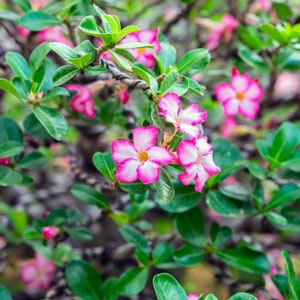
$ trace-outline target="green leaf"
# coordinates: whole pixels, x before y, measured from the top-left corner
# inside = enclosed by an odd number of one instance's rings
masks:
[[[143,184],[143,183],[138,182],[134,183],[122,183],[120,182],[118,183],[121,189],[131,194],[143,194],[148,190],[148,186]]]
[[[129,34],[133,32],[136,32],[140,30],[140,28],[139,27],[134,25],[129,25],[131,26],[128,26],[124,28],[119,32],[118,36],[118,40],[119,40]]]
[[[24,57],[20,54],[16,52],[10,51],[6,53],[5,58],[8,64],[15,73],[16,75],[25,80],[30,80],[30,72],[28,64]]]
[[[265,274],[269,273],[270,269],[270,264],[266,257],[264,253],[256,250],[251,249],[247,247],[238,247],[236,248],[229,248],[217,251],[216,254],[218,258],[228,265],[239,270],[252,274],[260,275],[261,274]]]
[[[265,213],[265,215],[270,222],[280,226],[286,226],[288,223],[287,219],[281,215],[277,213],[271,212],[267,212],[269,213]]]
[[[173,84],[175,84],[179,75],[177,71],[176,70],[172,70],[167,74],[161,83],[159,91],[160,96],[162,96],[168,92],[171,88]]]
[[[174,251],[173,257],[175,262],[180,265],[187,267],[193,266],[201,262],[205,256],[205,252],[204,251],[189,244],[185,243],[183,246],[178,249]]]
[[[50,49],[48,46],[48,43],[43,43],[34,48],[34,49],[31,54],[29,59],[29,63],[31,74],[34,74],[38,68],[39,69],[41,67],[44,60],[48,53],[49,53]]]
[[[110,51],[108,52],[112,55],[116,62],[118,66],[127,71],[132,71],[132,67],[130,63],[129,63],[127,59],[125,59],[120,55],[113,51],[108,50]]]
[[[176,228],[182,237],[186,240],[193,245],[198,246],[202,246],[206,244],[204,225],[204,220],[200,210],[196,207],[192,209],[183,213],[177,214],[171,214],[171,218]]]
[[[252,161],[248,161],[247,167],[252,176],[253,176],[258,179],[263,180],[265,180],[267,177],[267,170],[258,164]]]
[[[230,297],[228,300],[256,300],[258,299],[254,296],[247,293],[241,292],[242,293],[238,293]]]
[[[295,185],[289,184],[284,186],[279,190],[278,190],[267,205],[266,204],[265,210],[268,210],[282,206],[299,199],[300,197],[300,188]]]
[[[33,111],[34,114],[38,120],[39,120],[46,130],[54,139],[59,140],[63,140],[66,135],[68,131],[68,125],[66,119],[55,109],[54,109],[39,105],[40,106],[34,106]]]
[[[23,178],[21,174],[8,167],[4,166],[0,166],[0,186],[10,186],[16,184],[18,184],[22,182]]]
[[[161,169],[159,178],[154,184],[156,188],[156,191],[158,195],[163,202],[167,203],[172,200],[175,194],[174,189],[174,188],[168,174],[163,170],[165,169]]]
[[[20,96],[18,92],[15,88],[7,79],[1,78],[0,79],[0,89],[4,90],[4,91],[13,95],[17,98],[20,98]]]
[[[90,231],[87,229],[83,227],[66,227],[68,228],[64,228],[64,231],[68,233],[73,239],[84,242],[84,241],[88,241],[92,239],[93,237]]]
[[[261,210],[263,209],[264,201],[264,190],[262,184],[260,180],[256,180],[255,184],[255,188],[254,190],[251,194],[251,196],[256,206],[259,210]]]
[[[184,290],[173,276],[169,274],[165,273],[160,273],[162,274],[155,275],[153,278],[153,284],[155,292],[157,296],[158,300],[188,300],[187,296]]]
[[[261,72],[266,73],[270,72],[270,70],[268,66],[260,55],[255,52],[244,46],[240,46],[242,47],[239,47],[238,54],[241,59],[247,64],[257,70]]]
[[[12,300],[12,298],[7,289],[1,285],[0,286],[0,299],[3,300]]]
[[[292,297],[293,300],[299,300],[300,298],[300,296],[298,292],[299,288],[299,282],[297,279],[295,271],[290,257],[287,251],[282,251],[281,254],[284,260],[285,264],[285,269],[287,276],[290,290]]]
[[[115,174],[114,176],[115,169],[116,167],[114,162],[113,162],[111,153],[107,152],[106,153],[96,152],[93,156],[93,162],[98,171],[110,180],[114,181],[115,179]]]
[[[188,88],[189,88],[188,92],[192,93],[198,96],[203,96],[204,94],[204,92],[206,88],[202,85],[201,85],[196,81],[190,78],[185,78],[188,79]]]
[[[33,151],[24,157],[18,162],[17,167],[23,169],[34,169],[39,168],[45,165],[49,162],[49,158],[42,154],[41,152],[37,151]]]
[[[170,67],[170,66],[174,66],[176,61],[176,49],[168,42],[162,42],[160,43],[161,47],[161,50],[158,55],[155,55],[160,71],[161,74],[165,73],[166,69]]]
[[[250,198],[250,193],[243,185],[236,183],[232,185],[225,185],[220,187],[219,190],[223,195],[231,199],[237,200],[239,201],[248,202]]]
[[[5,141],[7,142],[0,143],[0,158],[11,157],[15,156],[23,152],[24,151],[24,147],[21,143],[13,141]]]
[[[138,255],[138,257],[141,262],[146,265],[147,265],[149,260],[150,248],[146,239],[139,231],[134,228],[130,226],[124,226],[119,229],[119,230],[122,236],[128,243],[133,244],[138,252],[135,253],[140,255]]]
[[[216,246],[222,246],[228,242],[231,239],[232,233],[231,229],[229,227],[225,226],[220,227],[218,223],[214,222],[211,224],[210,231],[210,237],[212,241],[212,243]]]
[[[69,286],[72,291],[83,300],[101,300],[100,294],[101,290],[101,279],[98,273],[91,265],[84,261],[72,261],[67,265],[66,270],[66,279]]]
[[[23,144],[23,134],[20,128],[16,122],[9,118],[2,116],[0,116],[0,133],[1,131],[0,138],[0,144],[1,144],[8,141],[13,141]]]
[[[80,70],[77,67],[68,65],[63,65],[65,66],[62,66],[57,69],[53,78],[53,83],[54,81],[55,86],[59,86],[64,84],[77,75],[77,74]]]
[[[19,21],[19,26],[23,26],[31,31],[39,31],[43,29],[56,26],[61,24],[61,22],[59,19],[48,14],[40,11],[29,11],[22,16]]]
[[[156,245],[153,251],[152,256],[153,257],[152,264],[154,266],[159,267],[159,265],[170,261],[172,260],[173,249],[169,244],[168,242],[161,242]]]
[[[135,295],[142,291],[144,288],[146,284],[148,277],[148,268],[142,267],[138,268],[133,268],[128,270],[124,273],[121,276],[118,280],[116,289],[120,295],[125,296],[130,296]]]
[[[263,24],[261,27],[262,32],[263,32],[270,36],[271,38],[275,40],[281,44],[285,45],[288,41],[282,33],[281,30],[277,29],[273,24]]]
[[[74,65],[78,68],[82,70],[86,67],[85,66],[89,65],[92,60],[92,53],[87,53],[82,56],[77,58],[71,58],[70,57],[69,62]]]
[[[202,71],[206,68],[209,63],[210,59],[210,55],[207,49],[193,49],[183,55],[176,64],[179,73],[183,75],[191,77],[191,76],[201,72]]]
[[[148,43],[134,42],[127,42],[129,43],[124,43],[116,45],[115,48],[118,49],[134,49],[143,48],[148,49],[146,48],[151,48],[151,49],[155,47]]]
[[[135,65],[132,67],[132,71],[138,76],[146,82],[149,86],[151,90],[152,95],[156,95],[158,91],[158,84],[156,80],[152,75],[145,71],[141,68],[135,66]]]
[[[109,205],[106,198],[99,192],[95,189],[87,185],[83,184],[74,184],[71,189],[71,193],[77,198],[82,201],[89,204],[94,205],[101,209],[108,209]]]
[[[0,10],[0,19],[8,20],[16,22],[19,18],[19,15],[16,13],[12,11],[6,10]]]
[[[121,226],[126,225],[129,223],[129,216],[125,213],[121,211],[115,210],[113,211],[108,211],[108,215],[112,218],[115,223]]]
[[[35,138],[42,139],[47,139],[51,137],[42,125],[38,120],[33,113],[30,113],[26,118],[23,123],[25,129],[27,134],[28,134]]]
[[[233,201],[224,196],[218,191],[212,190],[207,193],[206,202],[208,206],[219,214],[226,217],[235,217],[240,215],[241,213],[239,209]]]
[[[263,49],[264,45],[260,35],[258,29],[253,26],[249,26],[245,27],[239,25],[238,27],[237,25],[237,33],[240,40],[246,45],[255,50],[259,50]]]
[[[287,159],[291,156],[291,154],[296,148],[299,144],[300,140],[300,133],[298,128],[293,124],[289,122],[286,122],[281,125],[276,134],[274,138],[270,153],[270,155],[275,161],[280,162],[281,162]],[[271,163],[271,168],[274,164]]]
[[[48,47],[56,53],[63,59],[67,62],[69,62],[69,59],[73,59],[78,57],[75,51],[70,47],[62,43],[56,42],[52,42],[48,44]]]
[[[205,299],[206,300],[218,300],[218,298],[212,294],[210,294],[206,296]]]
[[[94,16],[87,16],[80,22],[79,29],[80,29],[85,33],[88,35],[98,37],[100,37],[102,33],[98,25]]]
[[[292,16],[293,16],[293,12],[289,6],[287,4],[279,2],[273,2],[272,5],[276,13],[278,18],[281,20],[283,20],[288,18]]]
[[[274,284],[278,290],[282,295],[284,298],[285,299],[290,299],[290,295],[288,282],[287,277],[281,274],[277,274],[272,276],[271,277],[271,278]]]
[[[171,202],[166,203],[157,195],[159,194],[155,194],[155,200],[161,208],[167,211],[167,212],[180,213],[189,210],[197,205],[201,199],[202,195],[202,194],[195,191],[194,187],[190,185],[186,186],[183,185],[178,181],[174,182],[173,181],[174,192],[174,196]]]

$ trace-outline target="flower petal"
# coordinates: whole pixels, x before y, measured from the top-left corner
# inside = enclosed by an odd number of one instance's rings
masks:
[[[139,37],[140,41],[145,42],[147,42],[151,44],[153,41],[157,40],[158,31],[157,27],[156,29],[150,30],[141,30],[137,32],[137,33]]]
[[[197,149],[195,144],[194,143],[194,142],[188,140],[184,140],[180,142],[177,148],[177,152],[178,158],[179,163],[185,166],[195,162],[197,158]]]
[[[36,264],[34,261],[32,262],[25,263],[21,265],[21,274],[22,280],[24,283],[28,283],[35,280],[36,277],[37,279],[38,273],[38,269]]]
[[[117,166],[116,173],[116,178],[121,182],[129,183],[134,182],[138,179],[137,169],[140,164],[137,160],[133,159],[127,159]]]
[[[223,102],[227,101],[227,100],[232,98],[235,97],[235,92],[231,85],[229,83],[223,82],[221,83],[220,83],[215,87],[215,91],[216,97],[218,101]]]
[[[133,141],[135,149],[139,152],[142,151],[147,151],[150,147],[155,146],[159,132],[159,131],[156,127],[152,126],[148,126],[144,127],[140,127],[136,128],[132,131],[133,133]]]
[[[129,158],[137,159],[137,152],[134,148],[133,144],[130,141],[126,140],[115,140],[112,144],[112,158],[114,162],[118,164]]]
[[[251,119],[255,118],[258,113],[259,109],[259,103],[254,101],[251,101],[247,99],[246,99],[241,102],[239,110],[240,110],[240,112],[244,118]]]
[[[216,165],[215,164],[213,160],[213,154],[212,152],[205,155],[203,155],[201,159],[203,168],[204,168],[207,173],[211,176],[220,172],[221,171],[219,167]]]
[[[177,117],[181,102],[178,95],[175,93],[167,93],[162,97],[158,103],[158,105],[162,113],[165,117],[166,119],[166,115],[168,115],[172,118],[173,118]]]
[[[207,116],[207,112],[208,111],[204,110],[201,111],[200,107],[196,104],[192,104],[187,107],[179,112],[178,116],[182,123],[189,123],[193,125],[197,124],[201,124],[206,120]]]
[[[203,166],[199,165],[201,166],[197,166],[197,173],[195,179],[195,184],[196,182],[195,189],[195,190],[201,193],[204,185],[206,182],[211,176],[207,173],[203,167]]]
[[[252,101],[258,101],[262,99],[264,94],[264,90],[262,88],[258,83],[259,82],[255,81],[256,80],[252,81],[250,85],[246,91],[245,90],[245,94],[246,98],[247,98]]]
[[[139,165],[137,169],[138,179],[145,184],[149,184],[155,182],[159,179],[160,173],[160,168],[161,166],[155,163],[148,160],[144,163]]]
[[[202,156],[212,152],[212,147],[207,141],[207,136],[203,136],[194,141],[197,149],[197,154]]]
[[[196,138],[200,135],[201,131],[200,128],[199,128],[194,125],[192,125],[183,123],[178,126],[179,131],[186,134],[187,135],[191,138]]]
[[[239,110],[240,102],[239,100],[235,98],[232,98],[223,103],[224,112],[227,117],[230,117],[235,115],[238,114]]]
[[[252,80],[250,75],[246,73],[242,75],[241,75],[237,73],[233,75],[231,81],[233,89],[237,92],[245,92],[251,84]]]
[[[195,165],[196,164],[190,164],[190,165],[186,167],[186,172],[178,175],[178,179],[185,185],[189,185],[196,176],[196,173],[197,169]]]
[[[174,156],[164,147],[152,146],[147,152],[150,161],[157,163],[155,164],[166,165],[172,163],[174,159]]]

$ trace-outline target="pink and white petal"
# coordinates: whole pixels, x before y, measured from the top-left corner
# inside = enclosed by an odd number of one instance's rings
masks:
[[[137,159],[138,155],[133,145],[130,141],[126,140],[115,140],[112,144],[112,158],[115,163],[119,164],[121,163],[125,160],[130,158]]]
[[[21,265],[21,274],[22,280],[25,284],[26,283],[33,281],[37,278],[38,274],[38,268],[36,262],[29,262]]]
[[[250,75],[246,73],[247,74],[239,75],[240,74],[233,75],[231,81],[233,89],[237,92],[245,92],[251,84],[252,80]]]
[[[223,103],[224,112],[227,117],[230,117],[238,114],[239,110],[240,102],[239,100],[235,98],[232,98]]]
[[[239,109],[241,114],[244,118],[251,119],[255,118],[257,116],[259,109],[259,102],[253,101],[247,100],[249,99],[243,99],[245,100],[241,101],[240,107]]]
[[[145,184],[149,184],[155,182],[159,179],[160,174],[160,170],[161,166],[149,160],[144,163],[139,165],[137,169],[138,179]]]
[[[205,155],[212,152],[212,147],[207,141],[207,136],[202,136],[195,140],[194,140],[197,150],[197,155]]]
[[[147,152],[150,161],[157,163],[155,164],[166,165],[171,163],[174,161],[174,157],[165,147],[159,146],[161,147],[156,146],[152,146]]]
[[[141,55],[135,56],[135,57],[137,61],[150,69],[151,69],[155,66],[156,60],[154,56],[152,55],[154,54],[148,54],[150,55],[143,54],[145,55]]]
[[[133,159],[127,159],[117,166],[116,173],[116,178],[121,182],[129,183],[134,182],[138,179],[137,169],[140,164],[137,160]]]
[[[187,107],[179,112],[178,117],[183,123],[189,123],[193,125],[197,124],[201,124],[206,120],[207,116],[207,112],[208,111],[204,110],[201,111],[200,107],[196,104],[192,104]]]
[[[156,29],[150,30],[141,30],[138,32],[137,33],[139,37],[140,41],[145,42],[147,42],[151,44],[153,41],[157,40],[158,31],[157,27]]]
[[[195,189],[196,191],[201,193],[205,183],[211,177],[205,170],[202,166],[198,166],[197,169],[197,171],[195,179]]]
[[[84,111],[84,103],[79,95],[75,95],[77,96],[74,96],[71,100],[69,105],[71,109],[81,113],[85,112]]]
[[[154,52],[158,54],[161,50],[161,46],[159,41],[156,40],[150,43],[152,44],[150,45],[154,46],[153,51],[154,49]]]
[[[206,172],[211,176],[220,172],[221,171],[219,167],[214,163],[213,158],[213,154],[211,151],[211,153],[204,155],[201,158],[202,165]]]
[[[197,169],[194,163],[186,167],[186,172],[178,175],[178,179],[180,180],[183,185],[189,185],[196,176]]]
[[[218,101],[223,102],[227,101],[229,99],[234,98],[236,93],[230,84],[225,82],[221,82],[223,83],[219,83],[215,88],[215,91],[216,97]]]
[[[122,44],[134,42],[140,42],[138,34],[136,32],[132,32],[134,33],[131,33],[125,36],[125,38],[119,43]]]
[[[193,139],[199,137],[199,136],[201,132],[200,128],[195,125],[188,124],[184,123],[180,124],[178,126],[179,131],[187,135],[191,138]]]
[[[173,118],[177,117],[181,102],[178,95],[175,93],[167,93],[162,97],[158,103],[158,105],[161,111],[164,115],[168,114],[171,118]]]
[[[94,113],[95,104],[93,100],[91,98],[91,100],[86,102],[85,105],[85,111],[84,113],[87,118],[92,119],[95,117],[95,111]]]
[[[43,274],[40,276],[39,277],[38,281],[39,285],[39,289],[44,290],[44,291],[48,290],[50,282],[52,278],[52,274],[51,276],[48,276],[47,274]]]
[[[195,162],[197,158],[197,149],[195,143],[192,141],[186,140],[184,140],[180,142],[177,148],[177,152],[178,160],[180,164],[185,166]]]
[[[135,128],[132,132],[133,132],[133,141],[135,149],[139,152],[142,151],[146,151],[151,148],[149,147],[155,146],[159,132],[159,130],[155,127],[151,125],[150,126],[142,127]]]
[[[264,91],[257,81],[253,80],[250,85],[246,91],[245,90],[245,94],[246,98],[247,98],[252,101],[258,101],[262,99],[264,95]]]
[[[211,51],[218,47],[218,46],[220,43],[222,33],[223,32],[218,29],[217,30],[213,30],[210,34],[206,42],[206,45],[207,49]]]

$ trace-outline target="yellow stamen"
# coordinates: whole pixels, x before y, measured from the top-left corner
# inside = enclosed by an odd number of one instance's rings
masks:
[[[138,47],[137,52],[139,55],[144,55],[146,50],[145,48],[139,48]]]
[[[148,156],[147,152],[143,151],[142,151],[138,153],[138,160],[139,162],[143,162],[147,161],[149,157]]]
[[[236,98],[239,100],[243,100],[245,97],[244,93],[242,92],[236,92]]]

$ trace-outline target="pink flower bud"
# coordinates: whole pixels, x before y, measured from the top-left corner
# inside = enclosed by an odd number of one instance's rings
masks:
[[[42,234],[47,241],[48,241],[53,238],[58,234],[58,230],[57,227],[53,226],[46,226],[48,227],[43,227],[42,232]]]
[[[11,158],[7,157],[3,158],[0,158],[0,165],[10,165],[12,161],[11,162]]]

